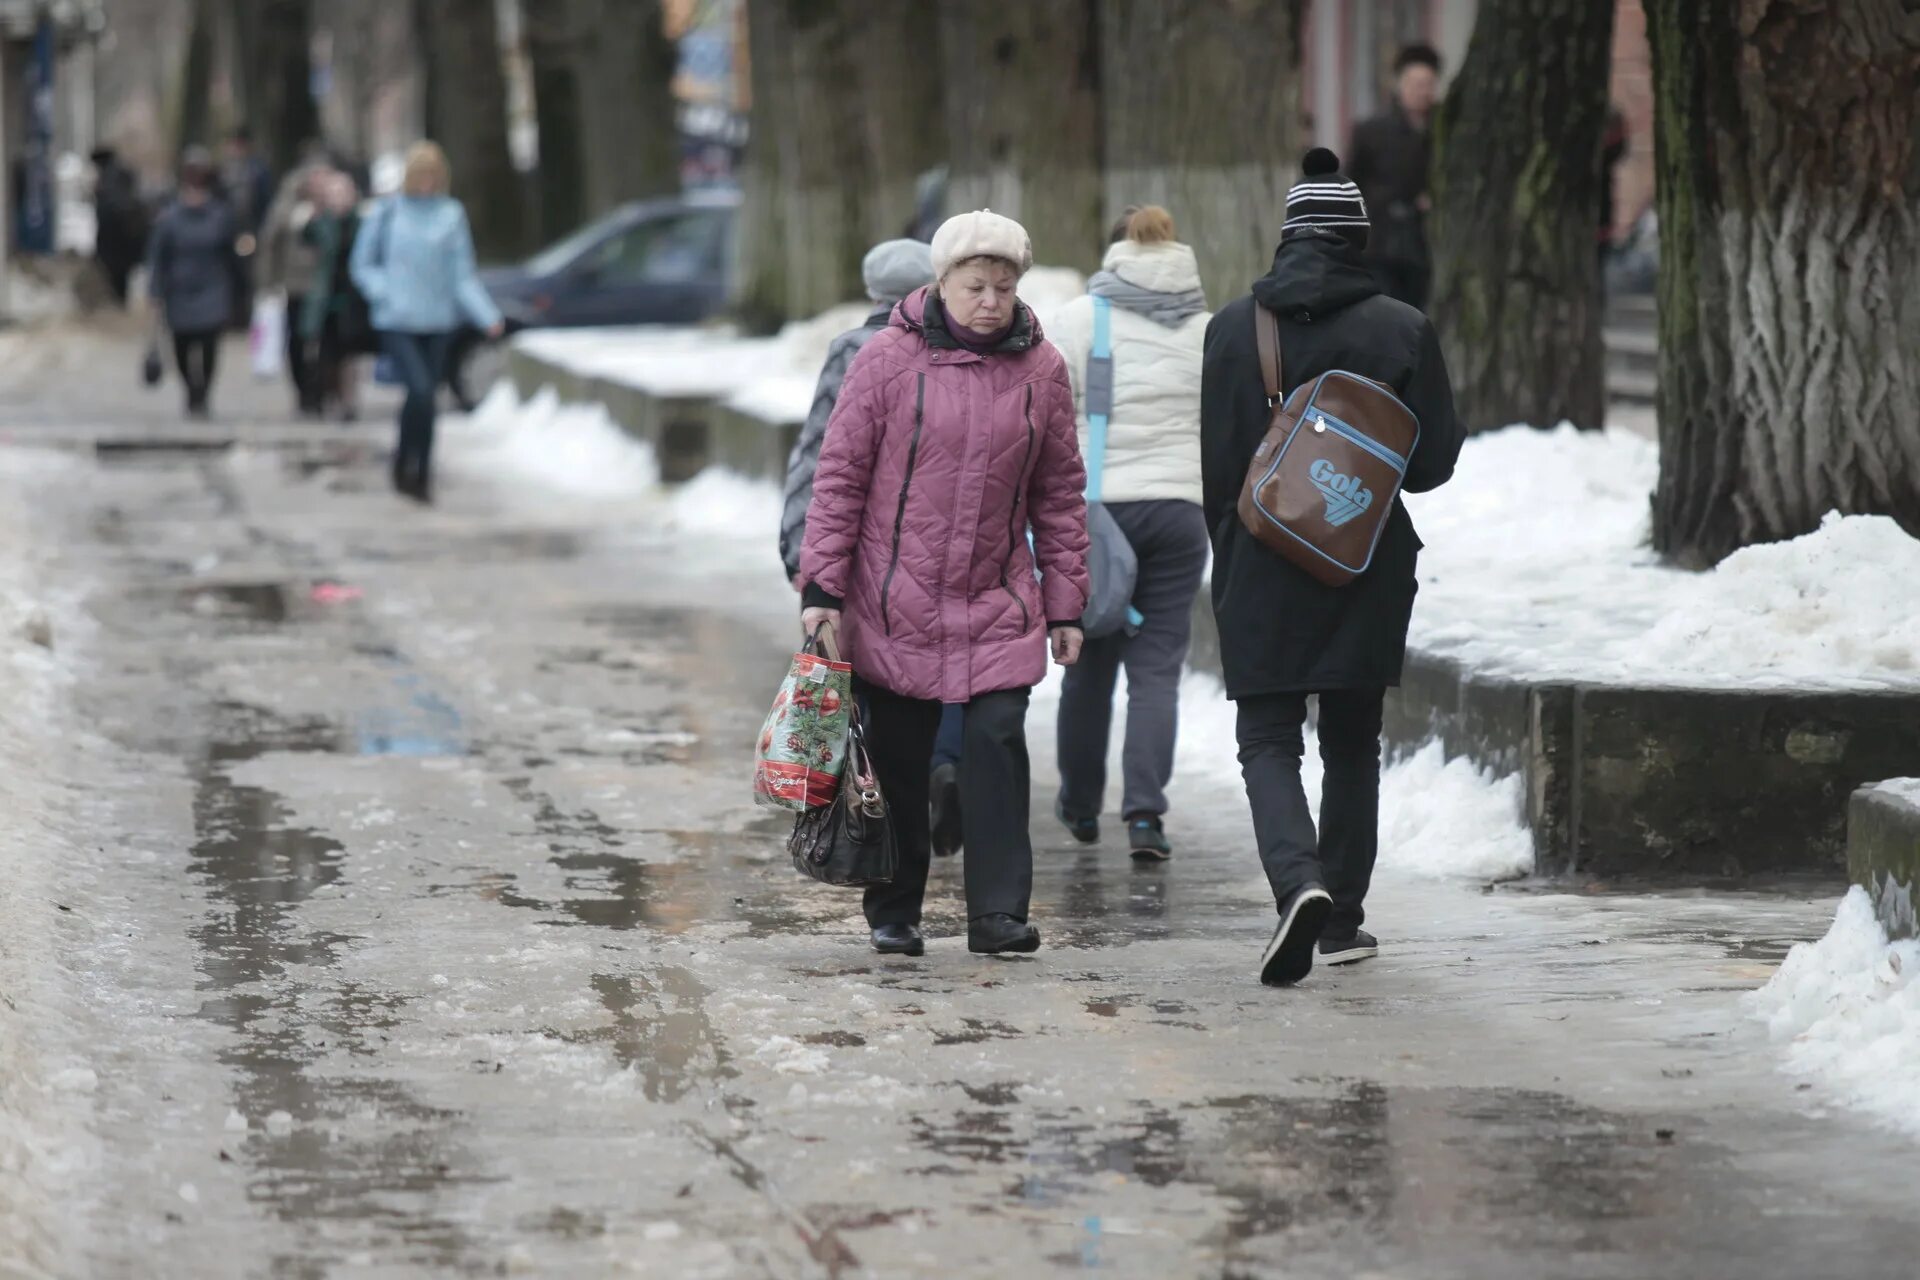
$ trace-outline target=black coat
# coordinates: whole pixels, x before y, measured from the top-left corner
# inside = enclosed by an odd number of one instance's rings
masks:
[[[1310,232],[1281,244],[1269,274],[1216,314],[1206,332],[1202,386],[1202,459],[1206,514],[1214,545],[1212,588],[1228,697],[1380,687],[1398,684],[1415,591],[1418,537],[1404,505],[1397,498],[1368,571],[1344,587],[1328,587],[1256,541],[1238,519],[1237,502],[1251,459],[1270,422],[1256,348],[1254,298],[1278,313],[1285,392],[1330,370],[1345,370],[1385,383],[1412,410],[1420,424],[1420,440],[1410,460],[1404,489],[1417,493],[1435,488],[1450,478],[1464,438],[1436,333],[1421,312],[1381,294],[1359,252],[1330,232]]]
[[[1383,113],[1356,126],[1346,162],[1346,173],[1360,188],[1372,222],[1367,253],[1375,260],[1424,266],[1429,260],[1422,201],[1428,194],[1431,147],[1429,130],[1414,125],[1396,103]]]

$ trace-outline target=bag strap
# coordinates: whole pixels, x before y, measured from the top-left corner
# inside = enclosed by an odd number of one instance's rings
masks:
[[[1112,405],[1111,301],[1095,294],[1092,299],[1094,314],[1093,342],[1086,379],[1086,409],[1089,427],[1087,502],[1099,502],[1101,495],[1107,434]]]
[[[1269,409],[1280,403],[1283,391],[1281,351],[1277,315],[1270,309],[1256,302],[1255,307],[1255,324],[1259,361]]]
[[[374,266],[384,270],[387,265],[392,223],[396,215],[395,197],[388,197],[383,204],[383,213],[376,246]]]
[[[802,651],[824,657],[829,661],[836,662],[841,661],[837,640],[837,633],[831,625],[823,622],[817,626],[807,638]]]

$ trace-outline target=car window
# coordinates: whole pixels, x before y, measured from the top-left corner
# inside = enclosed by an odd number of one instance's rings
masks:
[[[609,240],[588,258],[595,276],[601,283],[611,285],[703,283],[720,274],[725,220],[720,211],[702,210],[660,217],[643,222]]]
[[[564,270],[597,242],[607,235],[605,221],[596,221],[576,231],[527,260],[524,269],[529,275],[537,278],[554,275]]]

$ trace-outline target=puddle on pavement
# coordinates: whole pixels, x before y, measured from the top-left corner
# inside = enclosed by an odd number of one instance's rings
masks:
[[[704,1011],[708,989],[686,969],[671,965],[651,967],[647,973],[593,975],[592,987],[613,1020],[611,1025],[570,1032],[547,1031],[550,1036],[569,1043],[608,1045],[621,1067],[636,1072],[649,1101],[673,1102],[700,1085],[735,1076],[730,1054]]]
[[[340,737],[317,723],[271,724],[257,708],[228,703],[215,717],[220,734],[195,774],[193,870],[211,907],[206,922],[191,931],[206,993],[199,1015],[228,1029],[235,1038],[219,1059],[234,1072],[234,1109],[247,1120],[246,1132],[229,1138],[253,1170],[249,1195],[286,1221],[319,1229],[346,1220],[389,1242],[396,1238],[423,1265],[453,1265],[470,1251],[462,1229],[427,1208],[438,1189],[473,1177],[462,1171],[471,1163],[453,1144],[460,1116],[425,1104],[391,1079],[321,1075],[318,1064],[332,1051],[370,1057],[397,1021],[402,1001],[349,983],[329,983],[327,973],[352,937],[303,925],[299,906],[346,877],[346,851],[337,840],[294,823],[292,807],[270,789],[234,783],[232,767],[273,751],[335,749]],[[273,1262],[275,1275],[321,1275],[343,1258],[316,1246]],[[402,1208],[394,1198],[404,1195],[418,1208]]]
[[[197,585],[180,589],[184,605],[197,616],[275,624],[286,622],[289,615],[287,591],[281,583],[234,583]]]

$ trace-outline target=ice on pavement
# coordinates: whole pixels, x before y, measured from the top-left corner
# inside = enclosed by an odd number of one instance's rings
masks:
[[[1767,986],[1747,997],[1748,1007],[1782,1048],[1784,1069],[1817,1082],[1826,1094],[1920,1137],[1920,981],[1920,939],[1891,942],[1876,917],[1871,896],[1858,886],[1843,898],[1830,931],[1817,942],[1796,945]]]
[[[1516,427],[1475,437],[1465,446],[1454,481],[1434,493],[1407,498],[1426,546],[1421,557],[1421,591],[1413,622],[1412,643],[1496,671],[1524,677],[1696,687],[1920,688],[1920,592],[1888,590],[1889,584],[1920,582],[1920,544],[1885,517],[1829,517],[1819,530],[1792,541],[1744,549],[1703,575],[1661,567],[1650,548],[1649,498],[1658,476],[1655,444],[1625,431],[1581,432],[1564,426],[1551,432]]]

